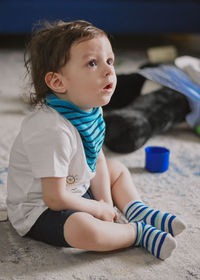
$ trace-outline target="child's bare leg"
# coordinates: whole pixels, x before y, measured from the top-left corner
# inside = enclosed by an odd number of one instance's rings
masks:
[[[147,224],[150,224],[163,231],[168,232],[175,236],[182,232],[186,227],[185,223],[179,218],[174,215],[168,213],[164,213],[158,210],[154,210],[143,204],[137,191],[132,181],[131,175],[128,170],[124,165],[119,162],[115,160],[107,160],[111,183],[111,191],[113,200],[116,205],[125,215],[129,222],[137,221],[141,221]]]
[[[123,209],[129,202],[134,200],[137,201],[141,201],[141,198],[134,184],[129,171],[123,164],[118,161],[114,160],[107,160],[107,164],[110,176],[112,197],[115,204],[122,212],[124,210]]]
[[[103,221],[96,218],[89,214],[81,212],[78,212],[71,215],[67,220],[64,226],[64,235],[66,240],[72,247],[94,251],[110,251],[122,248],[127,248],[134,244],[136,237],[136,230],[131,225],[127,224],[119,224],[111,222]]]
[[[141,246],[145,248],[154,255],[159,258],[164,259],[168,258],[172,253],[176,247],[176,241],[171,235],[164,232],[160,231],[153,227],[142,223],[136,222],[128,224],[119,224],[100,220],[86,213],[78,212],[71,215],[66,222],[64,226],[64,234],[65,240],[73,247],[93,251],[110,251],[122,248],[126,248],[134,245]]]

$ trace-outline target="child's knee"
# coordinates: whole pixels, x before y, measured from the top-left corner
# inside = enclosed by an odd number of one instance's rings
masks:
[[[98,239],[98,230],[94,222],[94,217],[87,213],[82,212],[78,212],[73,214],[67,219],[67,220],[64,226],[64,236],[67,243],[76,248],[85,249],[86,245],[88,250],[88,244],[91,243],[96,243]]]
[[[114,159],[109,159],[108,161],[107,159],[107,164],[110,176],[111,181],[111,185],[123,174],[125,174],[129,172],[125,165],[119,161]]]

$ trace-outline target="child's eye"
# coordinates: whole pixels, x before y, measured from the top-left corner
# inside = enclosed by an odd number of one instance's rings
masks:
[[[109,65],[113,65],[114,63],[113,59],[112,58],[108,58],[110,59],[107,59],[107,64]]]
[[[96,60],[93,60],[89,61],[88,65],[89,67],[93,67],[97,65],[97,64]]]

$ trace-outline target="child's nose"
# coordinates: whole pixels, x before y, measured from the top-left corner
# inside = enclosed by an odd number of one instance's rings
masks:
[[[106,63],[104,69],[104,75],[107,76],[112,75],[114,72],[114,67],[113,66]]]

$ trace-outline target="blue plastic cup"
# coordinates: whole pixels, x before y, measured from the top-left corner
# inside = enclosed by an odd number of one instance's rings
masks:
[[[150,146],[145,148],[145,167],[148,171],[153,172],[164,172],[168,170],[169,164],[169,157],[170,153],[169,149],[168,149],[164,147],[154,146]]]

